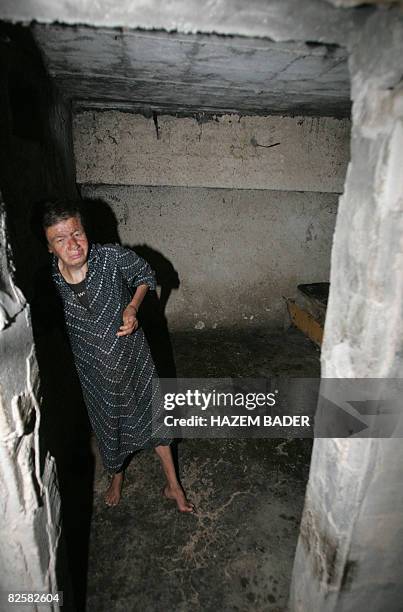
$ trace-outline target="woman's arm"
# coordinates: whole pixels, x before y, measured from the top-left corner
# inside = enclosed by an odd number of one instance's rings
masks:
[[[129,335],[135,331],[138,327],[137,312],[149,288],[148,284],[142,284],[137,287],[132,299],[123,312],[122,319],[123,317],[123,325],[119,329],[117,336],[122,336]]]

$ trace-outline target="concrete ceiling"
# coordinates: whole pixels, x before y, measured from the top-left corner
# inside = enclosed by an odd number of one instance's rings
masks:
[[[244,114],[305,114],[343,117],[350,114],[350,88],[346,49],[337,45],[299,42],[276,42],[260,38],[194,34],[182,34],[165,32],[34,24],[31,29],[42,52],[46,66],[62,91],[79,105],[86,107],[163,110],[169,112],[238,112]]]

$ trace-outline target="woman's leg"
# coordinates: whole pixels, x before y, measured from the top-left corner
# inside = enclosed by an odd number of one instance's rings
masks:
[[[123,483],[124,475],[124,470],[122,470],[113,474],[110,484],[106,492],[105,497],[105,501],[106,505],[111,506],[115,506],[119,503],[121,496],[121,491]]]
[[[166,476],[167,482],[163,490],[163,494],[166,498],[171,499],[176,501],[178,508],[181,512],[194,512],[195,510],[194,504],[188,501],[182,487],[179,482],[176,474],[171,447],[160,445],[154,448],[160,459],[165,476]]]
[[[115,473],[111,474],[111,481],[107,491],[105,495],[105,501],[107,505],[111,506],[115,506],[119,503],[121,496],[121,492],[124,480],[125,472],[133,457],[135,453],[131,453],[127,455],[120,468]]]

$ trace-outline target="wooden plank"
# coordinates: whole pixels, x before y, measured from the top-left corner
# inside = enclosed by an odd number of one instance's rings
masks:
[[[323,327],[312,315],[301,308],[296,304],[294,300],[286,299],[288,311],[291,319],[292,324],[302,331],[306,335],[317,345],[321,346],[323,338]]]

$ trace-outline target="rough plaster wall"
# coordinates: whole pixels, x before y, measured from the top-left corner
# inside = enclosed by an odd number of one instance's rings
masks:
[[[237,115],[225,115],[203,122],[192,118],[158,117],[158,131],[153,120],[141,115],[110,111],[106,112],[83,112],[76,115],[73,122],[77,183],[140,185],[168,185],[202,187],[338,192],[342,192],[349,151],[350,121],[345,119],[299,117],[241,117]]]
[[[263,325],[282,323],[285,315],[284,295],[294,295],[298,282],[327,281],[329,273],[330,251],[337,209],[337,196],[330,194],[272,191],[170,187],[143,187],[93,186],[82,186],[83,197],[107,202],[115,213],[122,243],[136,247],[152,249],[150,260],[163,284],[172,284],[172,275],[158,274],[158,268],[165,269],[162,257],[172,265],[179,279],[179,287],[173,291],[168,303],[167,314],[171,329],[210,329],[220,327]]]
[[[0,383],[0,503],[2,520],[0,530],[0,591],[15,590],[57,590],[55,571],[55,558],[60,529],[58,521],[59,517],[60,503],[55,481],[55,468],[53,459],[47,454],[43,471],[40,466],[39,451],[39,434],[40,414],[37,398],[39,375],[35,354],[30,318],[29,307],[13,280],[14,272],[8,241],[5,232],[5,218],[4,207],[0,196]]]
[[[180,286],[171,295],[167,311],[171,328],[201,329],[227,326],[281,324],[285,314],[284,295],[294,295],[298,282],[327,281],[329,274],[330,251],[337,205],[336,192],[342,189],[348,153],[349,121],[328,118],[250,117],[226,115],[200,123],[193,118],[158,117],[158,132],[152,119],[139,115],[108,111],[103,113],[85,112],[78,114],[74,121],[74,142],[77,177],[82,186],[83,196],[108,202],[116,214],[121,240],[130,246],[145,245],[169,261],[179,277]]]
[[[332,254],[331,288],[322,354],[323,377],[379,378],[379,392],[382,399],[382,385],[390,388],[392,377],[402,377],[403,313],[403,196],[401,176],[403,143],[403,93],[400,67],[403,50],[403,19],[396,11],[380,11],[367,25],[356,42],[351,58],[353,109],[352,150],[345,191],[340,203]],[[375,439],[341,440],[315,440],[303,520],[294,568],[291,607],[293,611],[311,609],[326,611],[385,610],[399,612],[403,599],[403,586],[401,582],[403,518],[403,447],[401,440]]]

